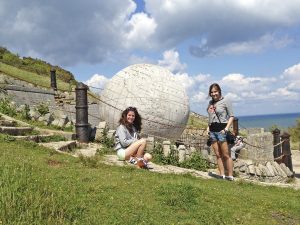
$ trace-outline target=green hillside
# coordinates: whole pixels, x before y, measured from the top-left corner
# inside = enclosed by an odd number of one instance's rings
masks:
[[[73,81],[74,83],[75,81],[74,75],[70,72],[63,69],[61,67],[52,65],[49,63],[39,59],[35,59],[30,57],[21,57],[18,55],[11,52],[5,48],[4,47],[0,47],[0,62],[28,72],[34,73],[40,75],[40,76],[49,77],[49,72],[52,67],[56,70],[57,77],[58,79],[68,83]]]

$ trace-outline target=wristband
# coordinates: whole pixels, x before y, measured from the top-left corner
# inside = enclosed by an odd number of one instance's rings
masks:
[[[226,128],[223,130],[226,132],[228,132],[228,129]]]

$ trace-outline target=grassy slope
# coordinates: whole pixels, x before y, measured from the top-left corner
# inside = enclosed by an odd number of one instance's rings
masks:
[[[222,223],[227,224],[300,224],[300,218],[300,192],[294,190],[259,186],[243,183],[214,180],[204,180],[187,175],[183,176],[152,173],[148,171],[127,167],[108,166],[100,163],[94,159],[89,162],[68,156],[55,153],[31,143],[21,142],[10,142],[4,135],[0,137],[0,224],[218,224]]]
[[[47,77],[42,76],[35,73],[29,72],[0,62],[0,72],[2,72],[7,75],[20,80],[39,86],[47,88],[50,88],[50,75]],[[70,84],[58,79],[57,80],[57,86],[58,90],[65,91],[70,91]],[[95,100],[93,101],[97,101],[99,98],[97,95],[89,91],[88,92],[88,96],[90,101]]]
[[[23,70],[17,68],[0,62],[0,71],[8,75],[20,80],[40,86],[48,88],[50,88],[50,74],[48,78],[34,73]],[[69,90],[69,84],[57,79],[57,86],[59,90]]]

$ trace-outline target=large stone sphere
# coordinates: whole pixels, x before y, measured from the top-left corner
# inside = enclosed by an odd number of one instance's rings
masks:
[[[164,68],[156,65],[146,64],[136,64],[128,67],[120,71],[110,80],[101,94],[100,111],[100,117],[107,122],[110,129],[116,129],[123,110],[130,106],[136,107],[142,118],[142,133],[165,138],[175,139],[179,137],[185,128],[189,114],[189,101],[183,85],[179,83],[171,72]]]

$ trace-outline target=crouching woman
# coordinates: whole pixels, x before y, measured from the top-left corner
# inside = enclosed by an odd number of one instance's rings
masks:
[[[152,159],[152,155],[148,153],[145,154],[146,143],[146,139],[142,138],[139,138],[139,133],[141,130],[142,121],[141,123],[141,117],[135,107],[127,107],[122,113],[121,117],[119,121],[119,125],[117,128],[115,136],[115,149],[117,153],[119,160],[127,160],[131,163],[136,165],[137,167],[144,168],[148,168],[148,162]]]

